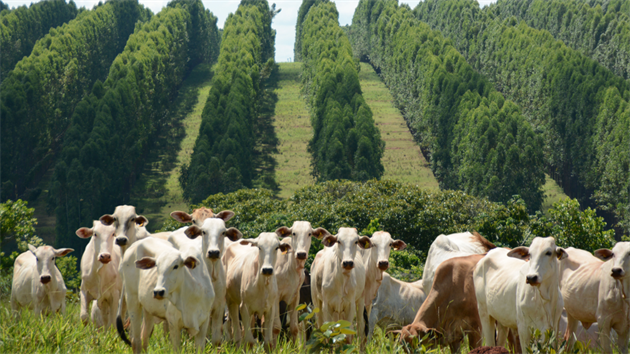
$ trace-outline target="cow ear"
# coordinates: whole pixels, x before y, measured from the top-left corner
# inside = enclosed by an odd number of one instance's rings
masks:
[[[89,238],[94,234],[92,229],[84,227],[82,227],[76,231],[76,235],[79,237],[84,239]]]
[[[148,223],[149,223],[147,218],[141,215],[137,216],[135,221],[136,225],[140,227],[148,225]]]
[[[325,237],[331,235],[326,229],[320,227],[314,230],[312,235],[316,237],[317,239],[321,240]]]
[[[338,240],[336,236],[332,235],[327,235],[329,236],[325,236],[322,240],[322,243],[327,247],[332,247]]]
[[[556,249],[556,255],[558,259],[558,260],[562,260],[567,258],[568,256],[567,252],[562,248],[558,247]]]
[[[28,247],[29,251],[33,253],[34,255],[36,252],[37,248],[34,246],[30,244],[28,244]]]
[[[599,249],[594,252],[594,255],[598,258],[603,261],[607,261],[611,259],[614,255],[614,254],[611,250],[607,249]]]
[[[240,242],[241,245],[248,245],[248,244],[253,247],[258,245],[256,240],[248,239],[242,239]]]
[[[70,253],[74,251],[74,249],[70,248],[62,248],[60,249],[54,249],[55,256],[58,257],[63,257]]]
[[[227,230],[226,230],[225,234],[231,241],[235,242],[242,238],[243,236],[241,232],[237,229],[233,227],[232,227]]]
[[[194,239],[201,235],[202,231],[199,227],[195,226],[189,226],[184,232],[187,237],[191,239]]]
[[[183,264],[190,269],[195,269],[196,265],[200,262],[199,261],[196,257],[191,256],[187,257]]]
[[[285,226],[283,226],[279,228],[274,232],[281,238],[285,238],[283,237],[291,236],[292,232],[293,231],[289,228]]]
[[[192,216],[185,212],[181,211],[175,211],[170,214],[170,215],[173,219],[181,223],[187,223],[192,222]]]
[[[149,269],[154,267],[156,263],[154,258],[150,257],[144,257],[141,259],[136,261],[135,263],[137,268],[142,269]]]
[[[396,251],[400,251],[405,249],[407,246],[407,245],[404,241],[400,240],[395,240],[392,244],[392,248]]]
[[[115,220],[115,219],[112,215],[108,214],[104,214],[106,215],[101,216],[100,220],[103,225],[109,226],[113,224]]]
[[[226,222],[232,218],[235,214],[234,212],[227,210],[226,211],[222,211],[215,216],[216,217],[221,219],[225,221],[223,222]]]
[[[528,260],[530,256],[529,252],[529,248],[524,246],[520,246],[508,252],[507,256],[523,260]]]
[[[282,254],[286,254],[291,248],[290,244],[283,242],[281,242],[279,248],[281,250]]]
[[[372,245],[370,241],[370,238],[366,236],[361,236],[360,238],[359,236],[358,244],[361,249],[368,249],[372,247]]]

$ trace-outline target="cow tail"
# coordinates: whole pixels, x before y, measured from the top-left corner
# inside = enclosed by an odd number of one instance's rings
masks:
[[[123,308],[125,288],[124,281],[123,284],[121,291],[116,322],[117,332],[118,330],[119,335],[123,341],[125,343],[130,346],[131,346],[131,342],[129,340],[126,335],[122,318],[123,314]]]
[[[364,308],[363,314],[364,322],[365,320],[364,332],[366,337],[368,336],[369,330],[369,320],[367,310],[367,308]]]

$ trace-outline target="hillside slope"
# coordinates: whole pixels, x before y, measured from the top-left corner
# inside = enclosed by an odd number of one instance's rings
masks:
[[[413,137],[401,113],[393,104],[393,98],[384,83],[369,64],[361,62],[361,70],[359,74],[360,83],[364,98],[372,111],[375,122],[381,133],[381,137],[386,143],[384,156],[382,161],[385,169],[383,179],[388,179],[400,182],[412,183],[424,188],[439,189],[439,185],[433,174],[428,163],[424,158],[419,147],[414,141]]]

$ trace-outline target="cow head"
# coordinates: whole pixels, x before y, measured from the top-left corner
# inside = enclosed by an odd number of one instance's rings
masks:
[[[203,207],[195,209],[191,215],[187,213],[182,211],[175,211],[170,214],[173,219],[181,223],[191,223],[195,226],[201,227],[206,219],[211,218],[216,216],[211,209]],[[235,216],[233,212],[229,217],[225,218],[224,221],[228,221],[231,217]]]
[[[279,251],[284,253],[291,249],[291,246],[287,243],[279,241],[276,233],[262,233],[255,239],[244,239],[240,241],[240,244],[247,245],[258,248],[258,265],[259,267],[258,272],[265,276],[269,276],[273,275],[273,271],[276,263],[278,250]]]
[[[443,339],[442,333],[438,330],[434,328],[428,328],[422,323],[413,323],[405,326],[400,330],[396,330],[388,332],[396,336],[400,336],[399,340],[404,341],[411,345],[418,343],[413,340],[417,338],[417,341],[423,340],[422,344],[429,348],[434,347],[440,344],[440,339]]]
[[[145,257],[135,262],[137,268],[142,269],[150,269],[156,267],[157,273],[157,280],[153,292],[153,297],[158,300],[165,299],[172,299],[172,294],[179,289],[183,281],[183,276],[184,266],[192,270],[201,262],[196,257],[190,256],[184,258],[181,252],[174,249],[170,249],[156,256],[158,258],[149,257]]]
[[[99,221],[93,221],[93,228],[82,227],[76,231],[76,235],[82,239],[92,238],[94,250],[94,257],[103,264],[108,264],[112,259],[112,255],[114,251],[115,228],[112,224],[108,226]]]
[[[330,235],[323,238],[322,243],[327,247],[332,247],[337,244],[337,247],[333,249],[337,257],[341,262],[342,266],[345,271],[351,271],[354,267],[354,261],[358,247],[365,249],[369,249],[371,245],[369,237],[365,236],[360,236],[355,228],[343,228],[342,226],[339,230],[337,235]]]
[[[565,250],[555,245],[555,239],[551,237],[544,238],[536,237],[529,247],[518,247],[508,252],[507,256],[525,260],[529,260],[528,265],[528,269],[526,273],[526,283],[535,286],[540,286],[544,281],[550,277],[558,277],[558,261],[569,257]]]
[[[134,206],[123,205],[116,207],[114,214],[107,214],[102,216],[100,220],[105,226],[113,225],[115,228],[115,243],[122,248],[125,248],[136,241],[136,226],[145,226],[148,224],[148,220],[143,216],[137,214]]]
[[[62,257],[75,250],[68,248],[62,248],[57,250],[50,246],[41,246],[37,248],[30,244],[28,246],[30,252],[35,256],[37,267],[37,274],[39,274],[40,282],[45,285],[51,283],[54,268],[56,267],[55,262],[56,257]]]
[[[372,259],[376,260],[376,267],[382,271],[386,271],[389,266],[389,261],[388,261],[391,250],[399,251],[405,249],[407,245],[403,240],[393,240],[391,236],[388,232],[380,231],[376,231],[370,239],[371,246],[370,250]]]
[[[305,263],[311,246],[312,237],[315,237],[321,241],[326,236],[332,235],[325,229],[320,227],[314,230],[309,221],[295,221],[290,229],[285,226],[280,227],[276,230],[276,234],[281,238],[288,237],[288,236],[292,237],[292,244],[296,259],[302,266]]]
[[[606,249],[600,249],[594,252],[596,257],[604,261],[612,260],[611,276],[617,280],[621,280],[630,274],[630,242],[618,242],[613,248],[612,250]]]
[[[232,241],[236,241],[242,238],[241,232],[235,228],[226,228],[225,222],[234,216],[233,211],[222,211],[214,217],[205,219],[201,226],[194,225],[185,230],[185,235],[194,240],[197,236],[202,236],[202,245],[203,255],[213,262],[221,259],[224,249],[224,240],[226,236]]]

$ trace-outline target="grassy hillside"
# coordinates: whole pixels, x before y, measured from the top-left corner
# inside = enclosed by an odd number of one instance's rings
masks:
[[[308,143],[312,137],[312,129],[310,121],[310,115],[301,92],[300,75],[302,63],[296,62],[292,63],[279,63],[279,79],[277,93],[278,97],[273,122],[278,139],[277,152],[273,157],[277,161],[276,172],[276,180],[280,188],[279,196],[285,198],[291,195],[301,187],[314,183],[314,179],[311,175],[311,154],[307,151]]]
[[[162,223],[168,218],[171,211],[188,209],[188,205],[182,197],[183,193],[178,180],[181,172],[180,167],[185,163],[189,163],[201,121],[201,114],[210,90],[211,72],[209,65],[201,65],[194,69],[182,86],[173,114],[180,115],[179,123],[172,126],[166,127],[152,148],[142,175],[134,188],[130,203],[136,206],[138,212],[146,216],[149,221],[148,229],[152,231],[161,228]]]
[[[382,138],[386,143],[386,148],[383,160],[385,171],[383,178],[401,182],[413,183],[425,188],[438,189],[438,183],[433,174],[428,163],[424,158],[418,146],[415,142],[400,112],[393,104],[393,99],[387,87],[369,64],[362,62],[359,77],[364,98],[373,112],[376,125],[380,129]]]

